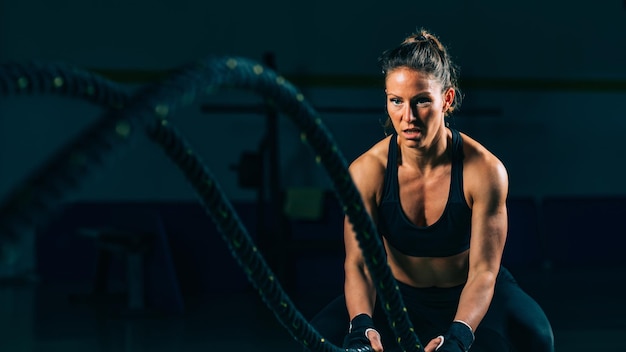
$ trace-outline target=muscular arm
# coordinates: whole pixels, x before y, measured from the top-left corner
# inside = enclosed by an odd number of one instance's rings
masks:
[[[506,201],[508,190],[508,178],[505,168],[497,158],[490,154],[484,157],[479,157],[475,163],[468,167],[469,173],[472,177],[468,183],[472,204],[472,237],[470,245],[468,279],[462,292],[455,320],[462,320],[468,324],[475,330],[486,313],[492,300],[496,280],[499,270],[507,232],[507,216]]]
[[[350,319],[354,318],[357,314],[365,313],[372,316],[376,293],[373,283],[366,266],[357,240],[355,234],[352,230],[352,226],[346,217],[344,226],[345,230],[345,237],[346,257],[344,265],[345,274],[344,291]]]
[[[345,274],[344,291],[346,304],[351,322],[359,315],[357,324],[361,327],[350,333],[344,343],[348,346],[358,345],[362,343],[359,336],[364,323],[370,327],[376,298],[376,291],[367,267],[353,227],[347,216],[344,220],[344,240],[346,253],[344,266]],[[383,185],[386,161],[388,139],[384,139],[353,162],[350,166],[349,170],[353,181],[360,194],[366,210],[375,223],[377,215],[377,207]],[[383,348],[380,336],[377,331],[365,328],[364,332],[374,352],[382,352]],[[360,315],[364,313],[370,318],[365,319]]]
[[[376,293],[375,288],[366,266],[354,229],[347,216],[344,221],[344,239],[346,255],[344,265],[345,274],[344,291],[350,319],[361,313],[365,313],[372,316]],[[377,159],[370,155],[365,154],[352,163],[349,169],[354,183],[360,193],[366,209],[372,218],[376,219],[376,199],[384,171]]]

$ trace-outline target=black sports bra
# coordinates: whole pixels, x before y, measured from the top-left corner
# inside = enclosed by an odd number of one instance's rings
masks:
[[[398,171],[398,154],[397,135],[393,134],[390,141],[383,193],[381,203],[378,207],[378,223],[377,227],[380,235],[386,238],[389,244],[404,254],[419,257],[442,257],[451,256],[469,249],[471,220],[471,210],[465,200],[463,189],[463,149],[462,138],[457,130],[451,129],[452,133],[451,165],[451,182],[448,200],[442,216],[430,226],[418,226],[412,223],[404,213],[399,200]]]

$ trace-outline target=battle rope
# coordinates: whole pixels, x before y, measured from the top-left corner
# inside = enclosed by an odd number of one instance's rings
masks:
[[[47,218],[64,194],[76,188],[81,180],[85,179],[90,167],[102,162],[106,154],[113,145],[119,144],[127,138],[130,126],[122,122],[101,118],[68,144],[59,150],[46,162],[35,170],[19,184],[11,190],[0,205],[0,243],[2,260],[10,261],[16,257],[14,246],[23,230],[40,223]],[[0,65],[0,96],[54,94],[84,100],[97,105],[117,109],[123,108],[129,99],[122,87],[90,72],[63,64],[45,63],[14,63]]]
[[[109,111],[82,135],[71,143],[32,177],[1,208],[0,228],[15,236],[17,224],[31,223],[35,213],[43,216],[51,207],[50,195],[60,197],[66,186],[75,186],[86,173],[87,165],[100,161],[106,152],[124,144],[131,138],[135,127],[143,127],[151,139],[160,145],[193,185],[208,213],[216,223],[231,251],[265,302],[274,312],[279,320],[296,339],[312,350],[334,351],[338,348],[325,341],[302,317],[282,289],[251,240],[234,211],[201,161],[169,124],[168,118],[176,110],[193,102],[198,95],[210,93],[223,86],[252,90],[272,102],[301,129],[301,140],[308,143],[317,154],[316,160],[326,168],[345,211],[356,230],[357,236],[391,326],[405,351],[422,351],[422,346],[414,333],[396,283],[387,266],[382,245],[371,220],[349,175],[346,162],[317,115],[301,94],[286,80],[258,63],[242,58],[210,58],[203,62],[182,68],[164,82],[146,87],[121,110]],[[8,75],[0,70],[0,83],[10,92],[34,93],[34,90],[24,92],[24,76]],[[49,80],[41,79],[35,87],[50,87]],[[84,91],[94,91],[88,89],[78,90],[79,96]]]

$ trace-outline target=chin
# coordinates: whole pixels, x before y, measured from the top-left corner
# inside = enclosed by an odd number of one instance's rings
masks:
[[[403,144],[410,147],[420,147],[424,145],[424,142],[422,138],[414,138],[408,139],[404,138],[403,140]]]

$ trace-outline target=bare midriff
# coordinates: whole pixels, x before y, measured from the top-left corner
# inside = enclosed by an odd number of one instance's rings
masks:
[[[417,257],[405,255],[394,248],[385,240],[384,241],[388,258],[388,263],[395,279],[407,285],[420,288],[435,287],[439,287],[444,288],[457,286],[463,284],[467,280],[469,250],[460,253],[452,256],[444,257]]]

